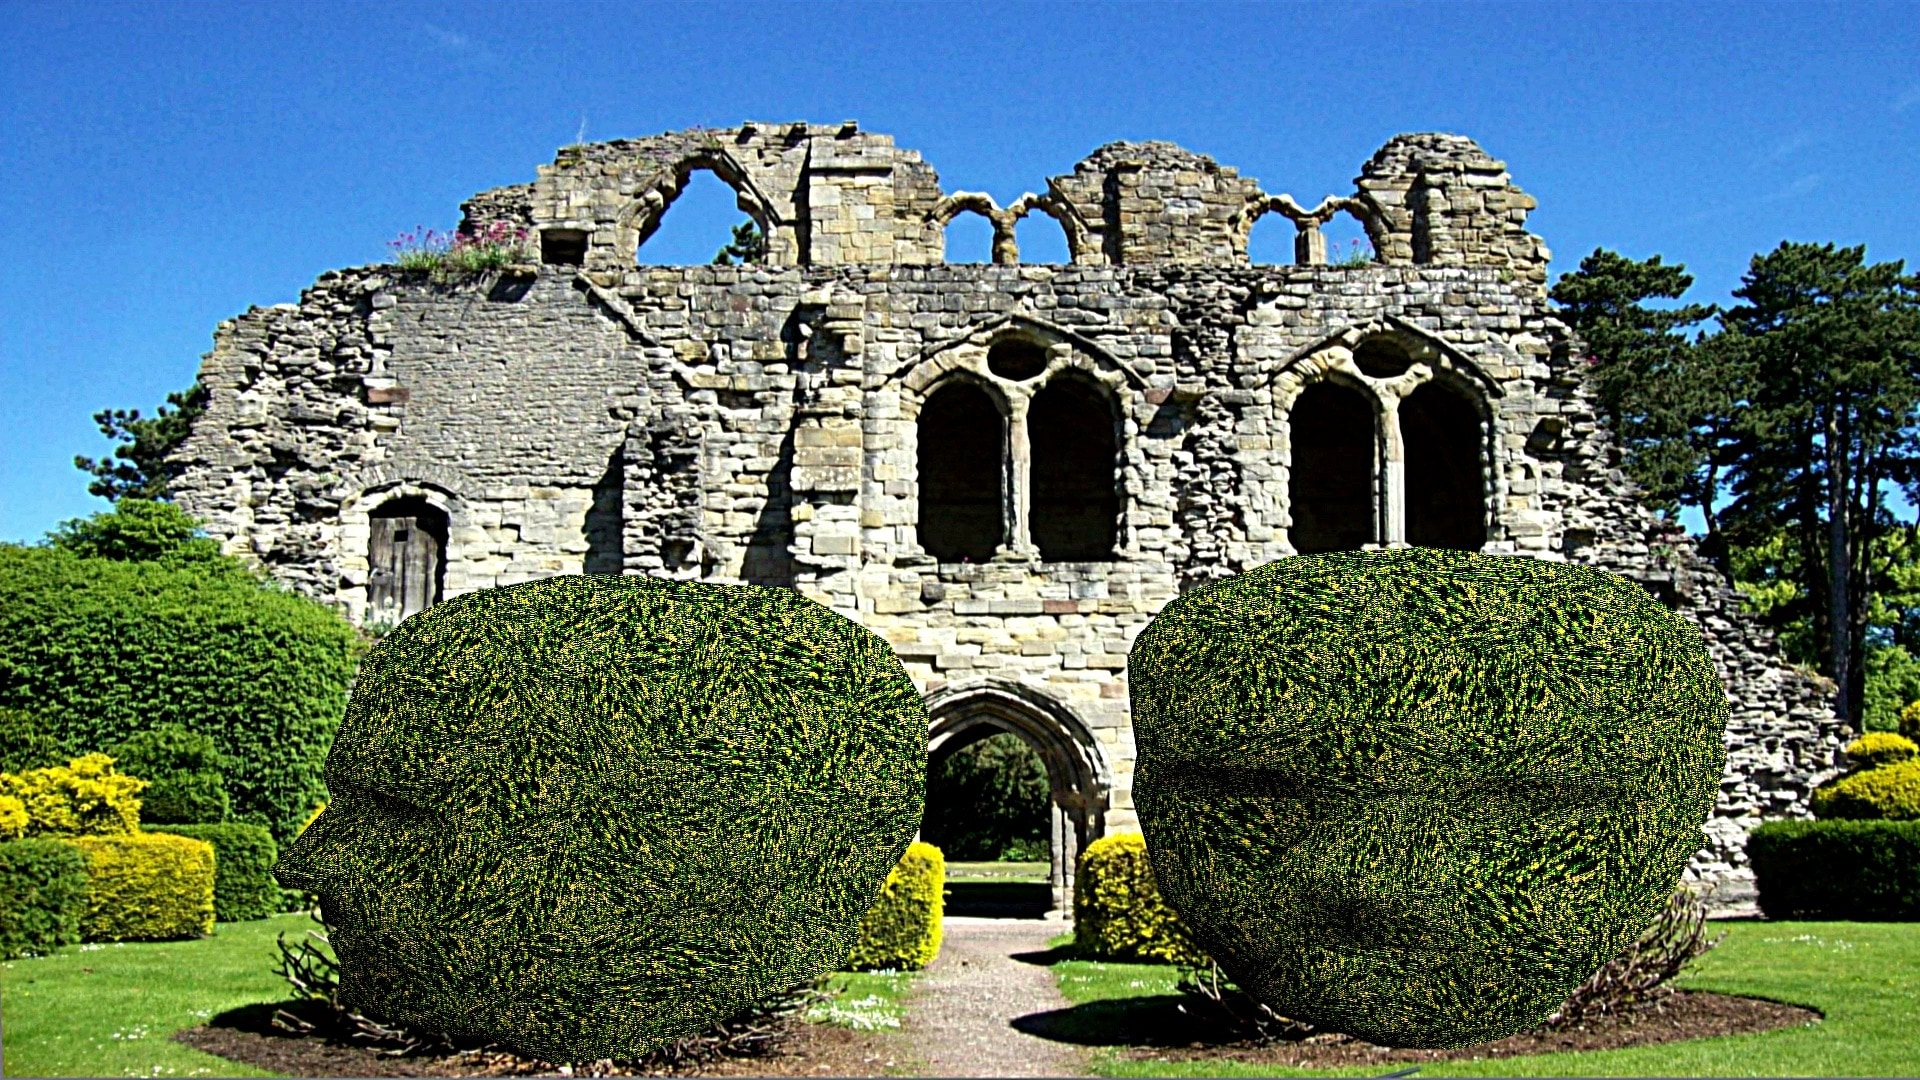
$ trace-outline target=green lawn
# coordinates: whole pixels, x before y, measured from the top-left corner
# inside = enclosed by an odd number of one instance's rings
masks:
[[[1045,882],[1049,879],[1050,864],[1046,862],[1023,862],[1004,861],[1000,862],[949,862],[945,864],[946,874],[949,881],[959,880],[963,881],[980,880],[1030,882]]]
[[[1419,1076],[1802,1076],[1920,1076],[1920,923],[1723,922],[1708,924],[1711,934],[1726,930],[1729,935],[1676,982],[1680,987],[1760,997],[1821,1010],[1826,1019],[1815,1025],[1760,1034],[1613,1051],[1543,1055],[1518,1059],[1421,1063]],[[1157,995],[1172,995],[1176,972],[1172,967],[1065,960],[1053,965],[1063,994],[1077,1007],[1058,1022],[1089,1037],[1101,1030],[1124,1031],[1128,1016]],[[1095,1051],[1095,1073],[1106,1076],[1374,1075],[1381,1067],[1316,1070],[1211,1063],[1123,1062],[1114,1051]]]
[[[5,1025],[0,1071],[12,1076],[271,1076],[275,1074],[231,1062],[172,1042],[168,1036],[231,1008],[287,998],[287,986],[274,971],[276,934],[285,930],[291,943],[314,923],[303,913],[242,922],[218,923],[213,937],[183,942],[92,944],[70,947],[53,956],[16,959],[0,964],[0,1009]]]

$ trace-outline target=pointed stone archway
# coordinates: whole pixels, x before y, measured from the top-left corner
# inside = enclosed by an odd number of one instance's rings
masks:
[[[1048,775],[1051,807],[1050,874],[1053,913],[1071,916],[1074,876],[1079,852],[1103,834],[1113,776],[1090,729],[1061,702],[1026,685],[986,679],[942,688],[927,696],[926,703],[930,716],[929,761],[957,739],[964,742],[980,736],[979,728],[1014,733],[1040,756]]]

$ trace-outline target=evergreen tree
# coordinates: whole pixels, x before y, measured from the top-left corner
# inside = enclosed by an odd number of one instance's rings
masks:
[[[1897,262],[1867,265],[1863,247],[1783,243],[1772,252],[1755,257],[1735,296],[1745,302],[1721,315],[1723,348],[1742,356],[1744,404],[1735,417],[1728,461],[1734,500],[1722,517],[1732,538],[1758,538],[1787,526],[1798,554],[1798,584],[1824,671],[1839,684],[1835,710],[1858,728],[1865,675],[1864,652],[1874,588],[1893,584],[1877,578],[1872,555],[1893,527],[1878,488],[1891,479],[1920,502],[1920,432],[1920,283]]]
[[[711,262],[715,265],[758,264],[764,261],[767,251],[767,238],[754,220],[750,219],[733,226],[732,241],[718,251]]]
[[[185,390],[171,393],[153,417],[143,419],[139,410],[105,410],[92,415],[102,434],[120,443],[109,460],[75,456],[75,467],[94,475],[88,489],[90,494],[115,501],[129,496],[146,499],[168,499],[169,485],[182,471],[180,466],[167,464],[166,458],[186,438],[194,421],[203,413],[210,397],[206,389],[197,381]]]

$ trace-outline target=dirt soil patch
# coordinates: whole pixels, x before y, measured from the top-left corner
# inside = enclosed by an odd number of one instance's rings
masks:
[[[1823,1019],[1818,1011],[1761,999],[1706,992],[1679,991],[1633,1011],[1596,1017],[1559,1031],[1525,1033],[1494,1041],[1452,1050],[1388,1048],[1340,1034],[1313,1034],[1301,1040],[1258,1045],[1232,1041],[1192,1041],[1194,1021],[1178,1012],[1176,999],[1156,998],[1164,1004],[1160,1015],[1137,1015],[1136,1037],[1121,1051],[1123,1058],[1139,1061],[1223,1060],[1295,1067],[1328,1067],[1510,1057],[1551,1053],[1606,1050],[1760,1032],[1816,1023]]]
[[[638,1073],[608,1067],[609,1063],[564,1072],[555,1064],[498,1052],[480,1051],[392,1056],[349,1041],[317,1035],[296,1035],[271,1026],[272,1005],[254,1005],[219,1015],[207,1024],[175,1033],[174,1040],[222,1058],[293,1076],[318,1077],[457,1077],[558,1075],[751,1076],[788,1077],[813,1076],[886,1076],[897,1072],[902,1062],[896,1036],[859,1032],[829,1025],[795,1022],[786,1041],[765,1057],[725,1058],[710,1063]]]

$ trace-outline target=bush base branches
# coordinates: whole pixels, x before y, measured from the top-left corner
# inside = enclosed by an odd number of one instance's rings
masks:
[[[1673,994],[1671,982],[1692,960],[1717,946],[1725,933],[1708,940],[1704,931],[1706,904],[1684,887],[1673,896],[1655,924],[1620,955],[1604,965],[1572,992],[1566,1002],[1539,1025],[1539,1030],[1560,1031],[1594,1017],[1634,1011]],[[1182,1013],[1218,1024],[1245,1041],[1258,1044],[1300,1040],[1317,1033],[1313,1025],[1283,1017],[1228,981],[1211,959],[1205,966],[1182,964],[1177,989],[1187,999],[1178,1007]]]
[[[333,1037],[390,1057],[430,1054],[488,1054],[546,1070],[552,1063],[523,1059],[495,1043],[436,1033],[420,1032],[355,1009],[342,1000],[337,960],[331,954],[328,927],[316,906],[309,915],[322,929],[308,931],[297,945],[288,945],[284,931],[278,937],[277,973],[291,985],[297,1000],[322,1005],[326,1019],[318,1025],[283,1008],[273,1012],[274,1027],[301,1036]],[[825,976],[781,990],[703,1031],[686,1035],[636,1060],[607,1059],[573,1067],[575,1073],[598,1075],[644,1073],[710,1063],[724,1057],[765,1057],[791,1037],[806,1012],[835,998],[840,992],[825,989]]]
[[[1652,928],[1623,953],[1606,964],[1574,990],[1565,1004],[1542,1023],[1546,1030],[1560,1030],[1594,1016],[1630,1011],[1673,994],[1670,982],[1695,958],[1714,948],[1727,935],[1723,932],[1709,941],[1705,936],[1706,905],[1689,890],[1684,888],[1676,892]]]

